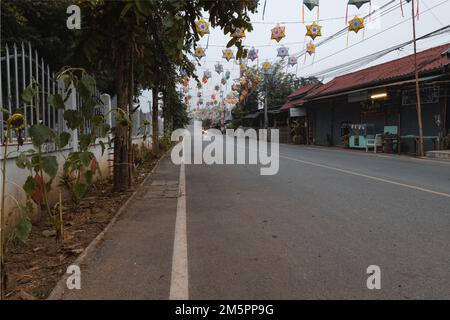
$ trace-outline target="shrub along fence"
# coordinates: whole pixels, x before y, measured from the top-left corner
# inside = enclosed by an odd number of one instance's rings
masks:
[[[44,60],[31,45],[32,44],[6,45],[0,52],[0,106],[3,110],[0,114],[0,138],[2,142],[0,160],[7,156],[6,169],[7,174],[5,206],[4,212],[9,212],[10,225],[18,224],[20,216],[17,207],[17,202],[25,201],[27,197],[23,187],[29,176],[29,172],[19,169],[16,164],[18,156],[34,148],[29,130],[36,125],[40,125],[50,128],[53,132],[55,137],[59,137],[62,133],[69,133],[70,137],[66,145],[60,149],[54,141],[44,142],[41,146],[44,154],[56,156],[58,163],[62,163],[74,152],[79,151],[80,139],[93,134],[98,137],[88,148],[95,158],[99,173],[103,178],[111,173],[113,144],[105,145],[104,141],[111,141],[112,137],[109,132],[101,132],[111,127],[115,122],[110,95],[100,93],[93,82],[92,98],[98,102],[94,108],[94,116],[104,122],[105,126],[95,124],[83,117],[83,123],[72,129],[68,127],[68,115],[67,110],[79,111],[85,109],[84,103],[88,103],[76,89],[72,82],[67,81],[62,77],[58,79]],[[133,123],[133,142],[137,144],[149,144],[152,139],[144,139],[152,131],[147,121],[151,116],[139,110],[131,116],[130,122]],[[8,151],[14,150],[16,152],[4,153],[7,130],[6,125],[7,116],[16,113],[22,113],[25,123],[19,135],[9,132],[10,137]],[[63,167],[59,166],[56,180],[52,179],[52,192],[49,196],[51,200],[56,201],[59,193],[60,183]],[[39,88],[34,94],[34,98],[28,100],[26,95],[31,95],[29,89],[31,85]],[[57,94],[64,99],[57,99]],[[0,175],[0,182],[4,178]]]

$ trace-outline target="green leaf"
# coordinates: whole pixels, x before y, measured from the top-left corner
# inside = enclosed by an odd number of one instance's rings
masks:
[[[48,98],[48,103],[53,107],[57,109],[64,109],[65,107],[63,99],[61,95],[57,94],[53,95],[50,95]]]
[[[78,128],[82,122],[82,118],[78,110],[66,110],[64,113],[64,119],[66,122],[68,128],[74,130]]]
[[[90,163],[93,158],[93,154],[90,152],[86,151],[84,152],[80,152],[79,154],[79,158],[81,162],[84,167],[88,167]]]
[[[21,217],[20,221],[16,227],[15,234],[15,235],[21,242],[25,242],[28,238],[31,233],[32,227],[32,225],[30,219],[30,215],[32,211],[32,207],[31,203],[28,201],[24,204],[19,204],[20,215]]]
[[[91,170],[87,170],[85,174],[86,182],[89,184],[91,184],[93,179],[93,175],[94,175],[92,171]]]
[[[42,168],[44,172],[48,174],[51,178],[55,178],[57,174],[58,169],[58,165],[56,156],[47,156],[42,158]]]
[[[32,101],[37,92],[30,83],[30,85],[24,89],[21,96],[22,96],[22,100],[27,103],[30,104]]]
[[[87,150],[93,141],[93,140],[95,137],[95,135],[89,134],[81,134],[79,137],[79,142],[81,151],[82,150]]]
[[[16,165],[21,169],[31,169],[32,167],[31,163],[26,154],[27,153],[21,152],[18,156],[16,160]]]
[[[127,3],[123,9],[122,10],[120,14],[120,18],[123,18],[127,13],[131,7],[133,7],[134,4],[132,3]]]
[[[29,131],[29,134],[32,140],[32,142],[35,147],[40,147],[44,143],[50,140],[54,135],[53,131],[49,128],[49,127],[38,124],[36,124],[31,127]]]
[[[23,186],[24,191],[30,196],[33,194],[35,190],[37,185],[35,180],[32,176],[28,176],[26,181]]]
[[[77,201],[79,201],[84,197],[87,192],[89,186],[83,183],[76,183],[73,188],[73,194],[74,194]]]
[[[91,95],[95,93],[96,83],[94,78],[87,74],[84,74],[81,78],[81,82]]]
[[[106,149],[105,144],[102,140],[99,140],[99,143],[101,147],[101,156],[103,156]]]
[[[62,132],[58,137],[58,134],[55,138],[55,142],[58,148],[61,149],[68,145],[69,141],[71,136],[70,133],[66,132]]]

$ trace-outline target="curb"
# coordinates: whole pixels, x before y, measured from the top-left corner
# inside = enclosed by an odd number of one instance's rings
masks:
[[[83,252],[71,265],[75,265],[79,266],[85,263],[90,256],[100,245],[104,238],[106,234],[115,224],[118,218],[122,215],[129,204],[134,198],[140,189],[152,176],[154,172],[157,168],[159,164],[167,155],[167,153],[158,159],[154,167],[144,180],[140,183],[138,187],[118,210],[109,223],[91,242],[85,249]],[[69,276],[66,272],[62,277],[57,283],[49,295],[45,300],[61,300],[67,288],[66,283],[67,279]]]

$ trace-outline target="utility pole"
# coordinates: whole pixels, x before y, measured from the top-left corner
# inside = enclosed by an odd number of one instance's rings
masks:
[[[264,104],[264,127],[267,131],[269,125],[268,124],[268,79],[266,79],[265,89]]]
[[[413,33],[414,55],[415,78],[416,86],[416,108],[418,117],[419,139],[419,144],[418,148],[419,153],[419,157],[424,157],[424,148],[423,129],[422,122],[421,101],[420,90],[419,79],[419,75],[417,65],[417,53],[416,34],[415,11],[415,0],[412,0],[412,13]]]

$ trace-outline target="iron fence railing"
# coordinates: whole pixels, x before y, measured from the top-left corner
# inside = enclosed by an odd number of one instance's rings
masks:
[[[44,58],[39,56],[37,50],[33,50],[30,43],[18,45],[14,44],[7,44],[0,51],[0,107],[4,108],[11,114],[15,112],[20,112],[24,115],[26,122],[24,133],[25,140],[28,140],[28,128],[33,125],[39,123],[49,127],[59,133],[67,130],[63,117],[63,110],[59,110],[51,106],[48,100],[50,95],[58,93],[62,95],[65,91],[65,82],[56,80],[55,73],[51,71],[49,64],[44,61]],[[22,92],[35,80],[39,87],[39,94],[34,103],[28,104],[22,99]],[[1,141],[4,141],[4,132],[3,111],[0,114],[0,133]],[[75,106],[69,106],[77,109],[81,107],[83,102],[78,93],[71,92],[76,95]],[[90,123],[86,123],[84,127],[85,133],[89,133],[91,129]],[[96,112],[98,113],[104,111],[102,106],[98,106]],[[96,89],[96,96],[100,99],[100,92]]]

